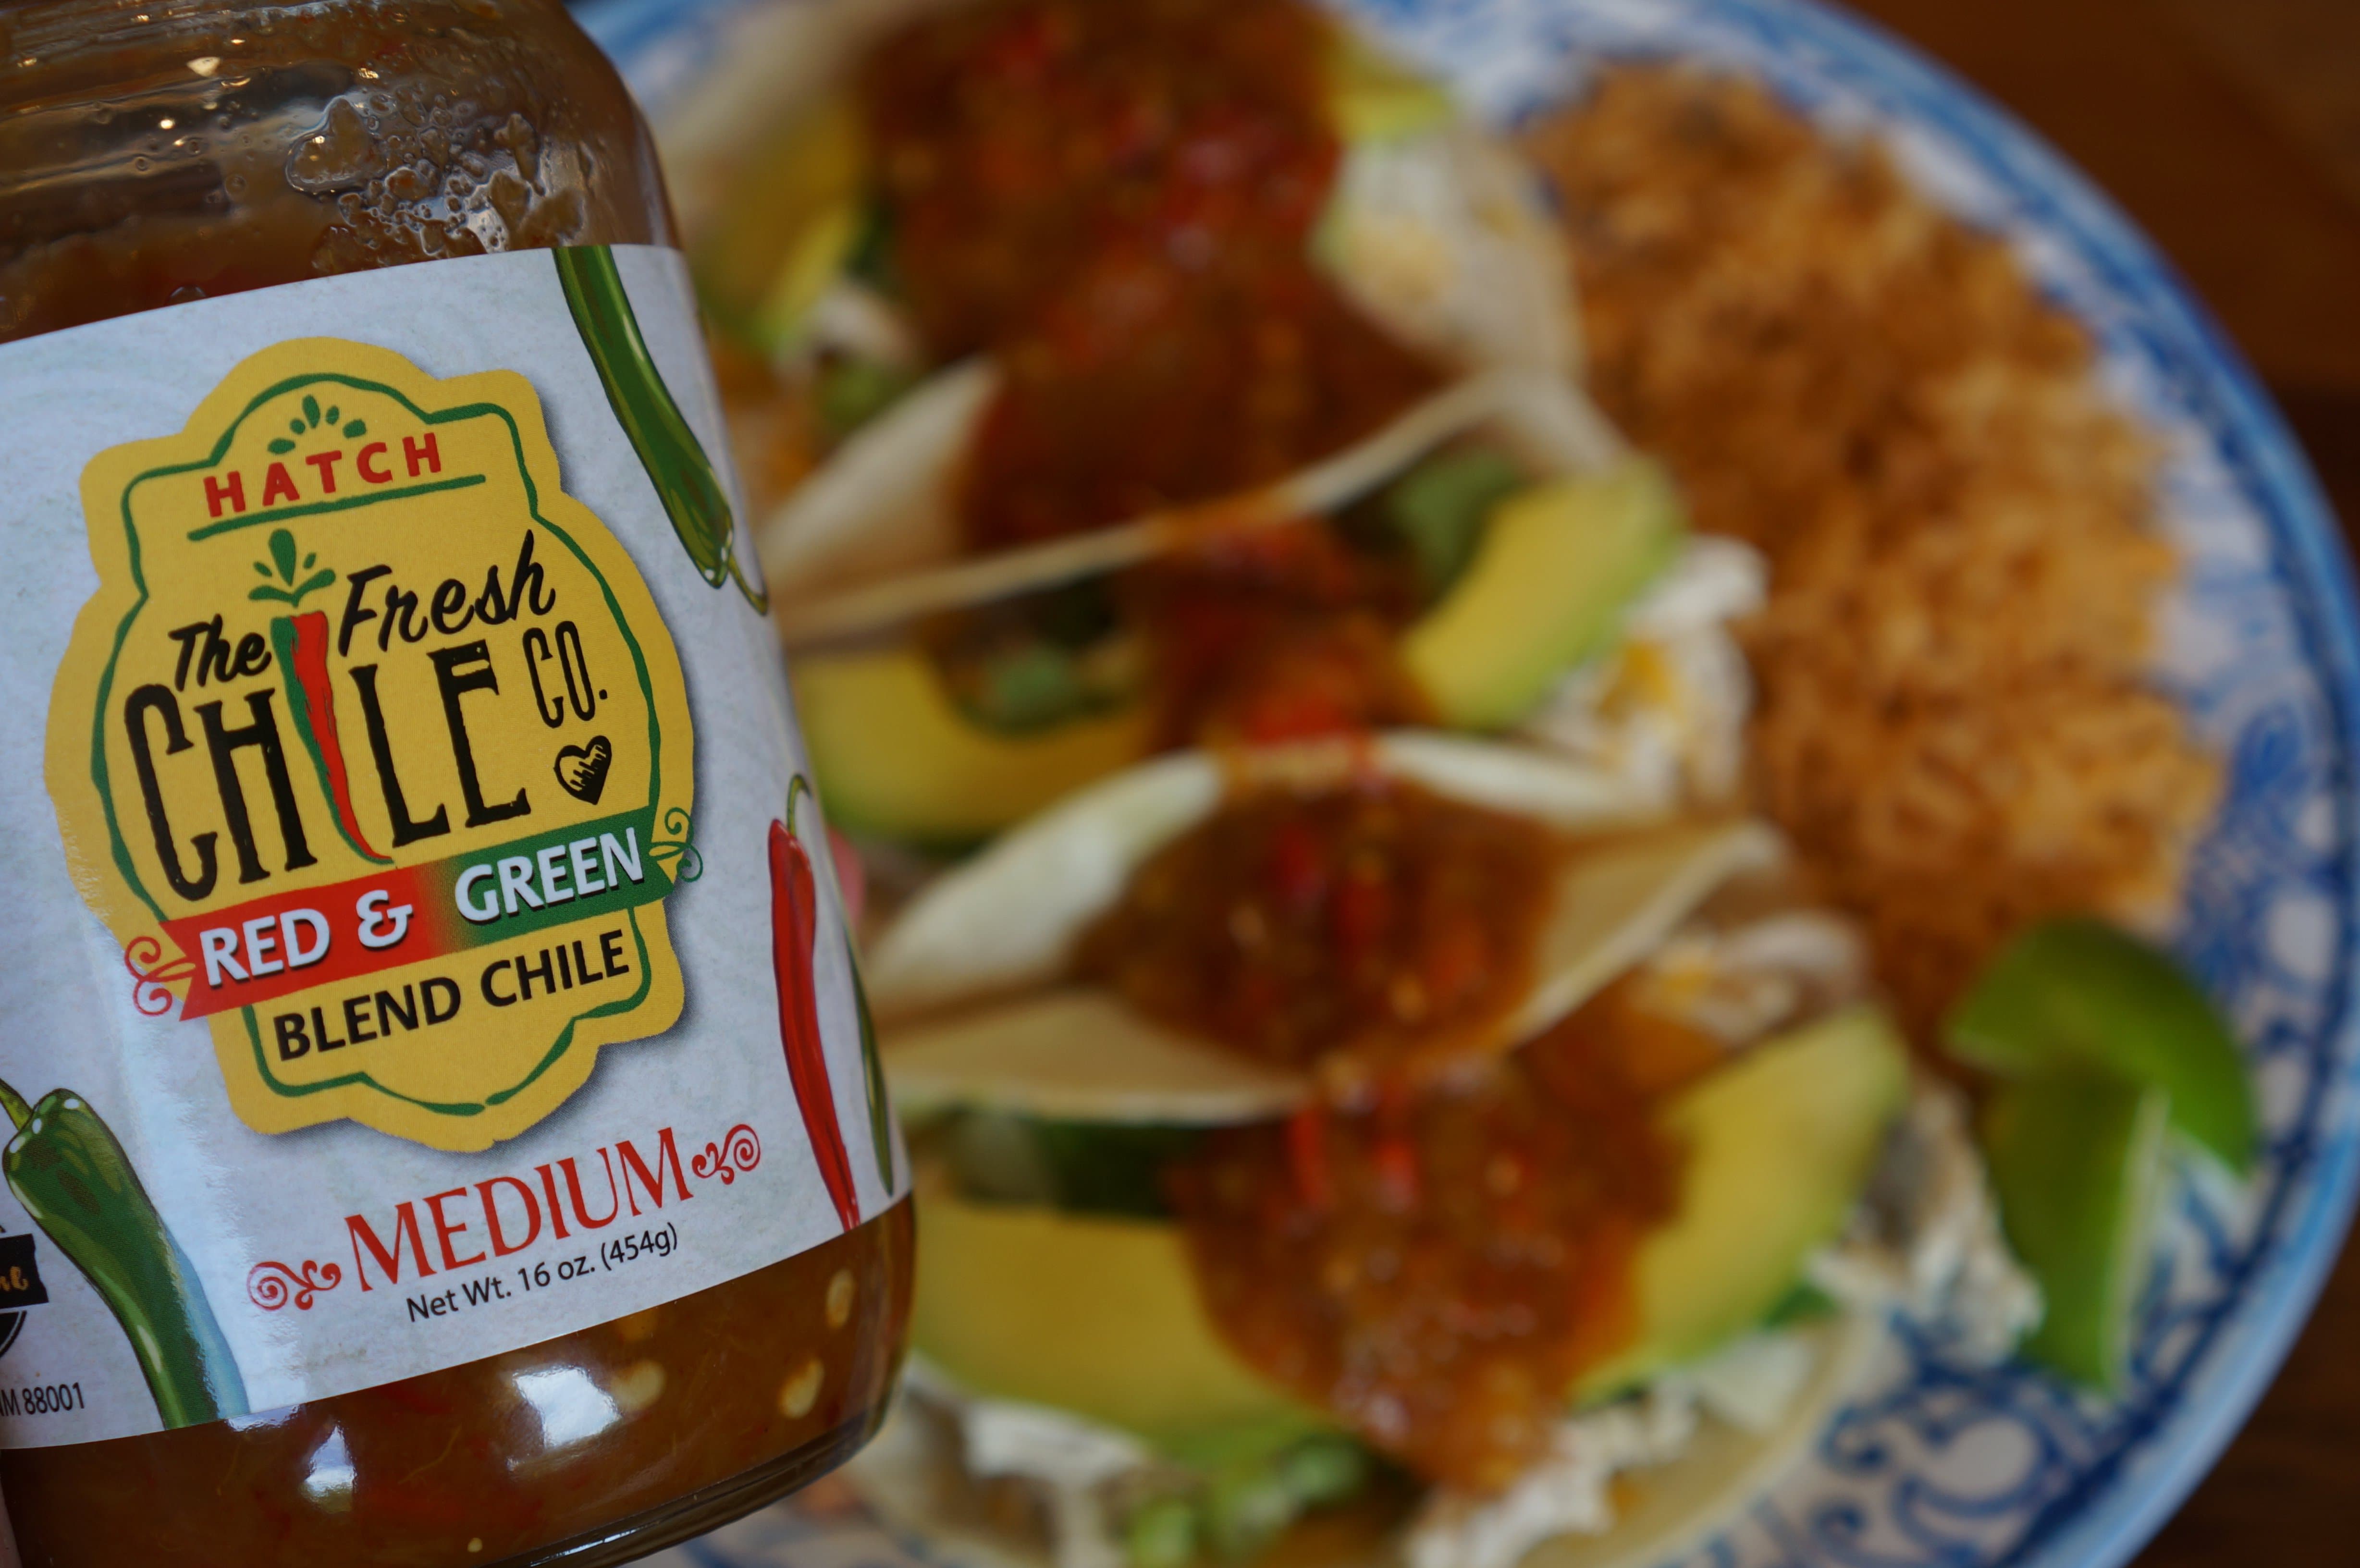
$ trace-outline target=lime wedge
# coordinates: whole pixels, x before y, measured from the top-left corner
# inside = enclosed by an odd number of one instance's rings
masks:
[[[2004,1083],[1984,1108],[1983,1144],[2009,1246],[2040,1284],[2046,1305],[2044,1319],[2022,1347],[2027,1355],[2084,1384],[2105,1389],[2119,1388],[2126,1356],[2133,1309],[2147,1264],[2151,1219],[2163,1166],[2163,1137],[2171,1108],[2166,1092],[2086,1069],[2070,1068]]]
[[[2198,985],[2166,953],[2103,921],[2073,917],[2027,928],[2002,953],[1953,1011],[1945,1029],[1950,1054],[2004,1078],[2039,1074],[2077,1062],[2168,1093],[2172,1127],[2239,1174],[2250,1168],[2255,1144],[2255,1107],[2245,1062],[2229,1026]]]

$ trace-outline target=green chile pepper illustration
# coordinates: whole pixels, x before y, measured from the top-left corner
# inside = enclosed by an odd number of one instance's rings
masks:
[[[643,338],[609,246],[559,247],[552,253],[575,324],[622,427],[644,465],[681,541],[701,575],[716,588],[732,579],[757,610],[767,609],[766,596],[750,585],[735,556],[735,518],[719,475],[663,381]]]
[[[80,1097],[60,1088],[31,1106],[11,1087],[0,1082],[0,1103],[16,1130],[0,1156],[0,1172],[42,1231],[82,1272],[118,1319],[142,1367],[164,1425],[176,1428],[249,1412],[243,1379],[191,1262],[173,1238],[115,1135]]]

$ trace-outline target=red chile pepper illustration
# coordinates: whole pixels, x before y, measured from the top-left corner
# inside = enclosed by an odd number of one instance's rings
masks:
[[[328,656],[329,618],[323,611],[311,611],[274,618],[269,626],[272,647],[283,674],[295,725],[312,760],[342,835],[355,852],[378,864],[392,863],[369,844],[357,819],[334,709]],[[274,564],[284,583],[268,583],[250,591],[253,600],[275,600],[295,607],[310,592],[335,582],[334,570],[322,567],[298,583],[295,539],[288,529],[275,530],[268,542],[272,562],[256,562],[257,571],[268,578]],[[315,555],[300,561],[305,572],[316,566]]]
[[[846,1230],[855,1228],[861,1221],[850,1160],[836,1113],[825,1055],[814,978],[818,921],[817,884],[808,849],[793,830],[796,806],[810,790],[799,775],[791,785],[786,821],[771,823],[767,841],[772,895],[773,958],[782,1045],[793,1088],[821,1174]]]

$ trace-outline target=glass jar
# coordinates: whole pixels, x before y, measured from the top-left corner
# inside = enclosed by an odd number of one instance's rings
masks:
[[[595,1329],[416,1378],[262,1413],[148,1435],[53,1447],[0,1451],[0,1482],[25,1568],[292,1567],[333,1563],[366,1568],[622,1563],[726,1523],[833,1470],[873,1435],[894,1382],[908,1315],[912,1222],[907,1201],[833,1242],[718,1287]],[[565,1412],[628,1404],[651,1394],[646,1408],[585,1438]]]
[[[0,343],[179,303],[363,270],[530,247],[672,244],[668,208],[650,141],[614,70],[554,0],[338,0],[246,9],[180,0],[10,0],[0,11]],[[357,1392],[140,1435],[0,1451],[0,1476],[24,1561],[34,1568],[237,1563],[242,1566],[619,1563],[718,1524],[826,1472],[875,1430],[898,1366],[910,1294],[911,1205],[901,1201],[806,1252],[605,1324]]]
[[[672,223],[652,143],[612,65],[553,0],[330,0],[251,9],[174,0],[11,0],[0,5],[0,342],[191,299],[368,268],[506,249],[565,245],[673,242]]]

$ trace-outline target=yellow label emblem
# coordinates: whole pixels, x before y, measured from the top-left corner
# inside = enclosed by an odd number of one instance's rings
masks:
[[[522,376],[500,371],[439,382],[382,348],[316,338],[277,344],[239,365],[176,435],[111,448],[86,467],[82,493],[100,588],[82,612],[51,696],[46,776],[76,880],[119,942],[141,1010],[208,1019],[231,1103],[248,1126],[272,1134],[344,1117],[442,1149],[479,1149],[533,1126],[588,1079],[598,1047],[664,1031],[683,998],[663,900],[694,876],[691,722],[677,653],[637,568],[599,518],[564,493],[536,396]]]

